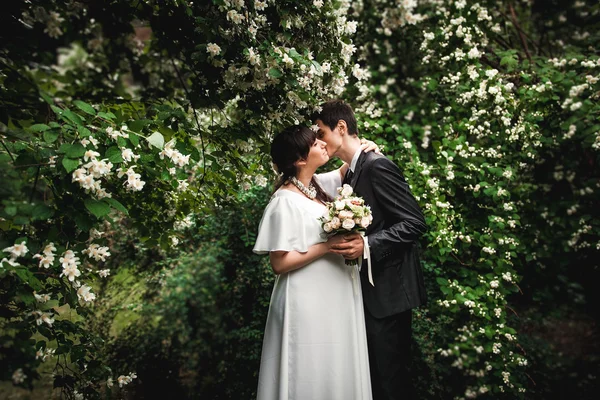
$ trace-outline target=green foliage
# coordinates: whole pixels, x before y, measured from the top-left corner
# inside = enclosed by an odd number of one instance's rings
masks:
[[[417,323],[423,375],[436,380],[434,384],[422,382],[421,391],[433,397],[453,398],[523,398],[528,390],[537,393],[526,374],[529,367],[526,347],[519,344],[520,321],[509,317],[515,306],[532,298],[571,303],[581,298],[571,280],[593,275],[591,256],[597,251],[600,235],[596,205],[599,155],[598,84],[597,30],[591,24],[569,33],[576,19],[599,14],[598,6],[571,9],[567,14],[557,5],[542,9],[528,3],[466,2],[405,3],[397,9],[394,2],[364,2],[357,41],[372,79],[356,91],[359,130],[384,146],[386,154],[400,165],[424,211],[430,229],[425,240],[424,263],[432,297],[428,308],[420,311],[429,317]],[[557,275],[563,275],[565,284],[554,284]],[[436,345],[423,341],[419,334],[426,334]]]
[[[127,259],[113,237],[131,229],[143,246],[167,253],[179,240],[176,228],[188,215],[214,212],[224,201],[231,201],[244,183],[264,171],[263,156],[251,154],[255,144],[264,153],[272,131],[307,116],[324,97],[342,91],[352,52],[348,33],[331,23],[347,12],[346,3],[330,3],[320,9],[288,3],[271,3],[242,10],[241,3],[160,1],[138,2],[115,0],[98,3],[38,0],[8,4],[0,17],[4,32],[11,32],[11,38],[1,37],[3,48],[0,58],[0,119],[1,209],[0,314],[2,379],[29,388],[38,377],[36,370],[49,356],[56,359],[54,383],[66,397],[80,393],[96,398],[118,381],[120,390],[136,377],[121,368],[115,376],[101,346],[79,347],[103,342],[102,336],[88,329],[94,316],[93,302],[102,295],[103,282],[120,267],[118,259]],[[36,356],[42,346],[55,349],[54,355]],[[32,338],[42,334],[45,344],[37,344]]]
[[[214,215],[196,223],[196,227],[187,231],[186,239],[178,244],[185,253],[173,258],[168,258],[158,263],[164,267],[156,273],[148,274],[149,289],[143,294],[147,299],[139,311],[140,318],[130,323],[124,331],[110,341],[106,355],[107,359],[117,363],[120,370],[135,370],[144,384],[135,390],[140,396],[149,397],[158,391],[167,391],[181,398],[252,398],[255,390],[264,328],[274,274],[264,258],[252,254],[253,238],[251,233],[256,232],[268,195],[265,189],[255,189],[241,196],[241,208],[234,206],[220,208]],[[112,324],[114,313],[106,313],[97,326],[104,326]],[[107,301],[114,304],[116,299]]]

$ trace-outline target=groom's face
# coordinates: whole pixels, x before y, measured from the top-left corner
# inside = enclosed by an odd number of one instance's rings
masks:
[[[339,150],[342,144],[342,140],[341,136],[337,127],[333,130],[319,119],[315,120],[319,128],[317,134],[318,139],[322,140],[327,144],[326,149],[329,157],[334,157]]]

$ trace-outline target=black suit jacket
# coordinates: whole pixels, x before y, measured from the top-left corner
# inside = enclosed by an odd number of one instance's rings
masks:
[[[364,303],[370,314],[377,318],[387,317],[420,306],[426,302],[426,295],[419,255],[418,240],[427,228],[422,212],[400,170],[394,163],[385,157],[372,152],[366,153],[362,152],[350,182],[343,182],[352,185],[356,194],[362,197],[371,208],[373,220],[366,233],[370,249],[374,286],[369,283],[367,275],[367,267],[364,262],[361,272],[361,280]]]

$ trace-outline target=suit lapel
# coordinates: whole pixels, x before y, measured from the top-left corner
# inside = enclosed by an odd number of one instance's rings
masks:
[[[355,169],[354,174],[349,184],[354,188],[356,183],[358,180],[362,171],[362,166],[366,159],[366,153],[362,152],[361,153],[357,161],[357,164]]]

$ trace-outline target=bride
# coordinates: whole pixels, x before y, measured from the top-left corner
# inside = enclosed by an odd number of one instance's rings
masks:
[[[321,237],[322,228],[318,219],[325,211],[325,204],[340,184],[346,167],[328,173],[315,175],[316,170],[329,160],[325,142],[318,140],[314,132],[305,126],[292,126],[275,137],[271,147],[271,157],[281,177],[263,215],[253,251],[259,254],[269,254],[273,270],[277,275],[272,294],[266,325],[261,358],[257,396],[258,400],[359,400],[372,399],[362,295],[357,267],[346,265],[342,256],[330,252],[331,246],[343,239],[339,235],[326,240]]]

